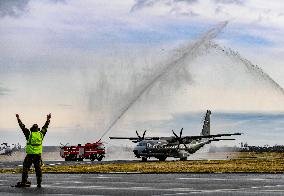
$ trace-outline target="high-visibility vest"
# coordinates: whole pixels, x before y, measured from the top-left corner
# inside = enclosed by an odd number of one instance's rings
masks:
[[[29,139],[27,140],[26,151],[27,154],[42,154],[42,146],[43,134],[40,132],[30,132]]]

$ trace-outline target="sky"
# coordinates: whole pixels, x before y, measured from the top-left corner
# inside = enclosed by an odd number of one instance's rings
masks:
[[[43,126],[47,114],[52,113],[51,123],[43,145],[73,144],[97,141],[109,128],[103,139],[108,144],[131,144],[124,141],[109,141],[108,136],[135,136],[135,130],[142,132],[148,129],[147,136],[170,136],[172,129],[179,131],[183,126],[185,135],[199,135],[202,127],[202,118],[208,108],[212,111],[212,133],[244,132],[243,136],[238,137],[236,141],[224,142],[220,145],[238,145],[242,142],[247,142],[252,145],[283,144],[284,134],[284,77],[284,55],[284,4],[277,0],[173,0],[126,0],[122,1],[108,0],[0,0],[0,142],[25,143],[25,139],[18,126],[14,115],[18,113],[26,126],[30,127],[35,123]],[[167,65],[174,65],[174,60],[178,58],[208,31],[224,21],[229,22],[216,37],[201,45],[199,49],[179,62],[180,67],[166,73],[139,95],[144,86]],[[117,117],[119,120],[111,126]]]

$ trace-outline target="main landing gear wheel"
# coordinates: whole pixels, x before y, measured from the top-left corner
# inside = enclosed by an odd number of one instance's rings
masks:
[[[142,162],[147,162],[147,157],[142,157]]]
[[[159,157],[159,161],[165,161],[167,157]]]
[[[180,161],[186,161],[187,159],[187,157],[182,157],[184,158],[180,158]]]

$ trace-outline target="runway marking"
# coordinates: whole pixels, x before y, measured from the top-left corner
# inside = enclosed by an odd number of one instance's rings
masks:
[[[82,181],[59,181],[61,182],[56,182],[52,184],[58,184],[56,185],[63,184],[70,184],[75,183],[73,184],[86,183]]]
[[[71,183],[78,184],[84,184],[86,182],[78,181],[74,181]]]
[[[259,178],[249,178],[245,180],[258,181],[262,181],[269,180],[271,179]]]
[[[215,178],[175,178],[178,180],[209,180],[207,179],[214,180],[219,180],[223,181],[232,180],[237,180],[235,179],[229,179]]]
[[[101,176],[89,177],[92,178],[107,179],[113,179],[111,178],[116,179],[120,179],[123,177],[111,176],[113,177],[109,176],[104,176],[100,175]]]
[[[59,188],[66,189],[90,189],[88,188],[99,189],[105,187],[103,186],[69,186],[63,185],[65,186],[60,186],[46,185],[45,187]]]
[[[184,177],[182,178],[177,178],[175,179],[182,180],[215,180],[226,181],[230,180],[232,181],[236,181],[236,179],[232,179],[216,178],[209,178],[211,177],[207,178],[201,178],[195,177],[197,178],[193,177]],[[248,181],[252,180],[253,181],[261,181],[270,180],[268,179],[262,179],[250,178],[252,179],[247,178],[244,180]]]
[[[165,191],[176,192],[180,191],[184,192],[187,192],[192,191],[192,188],[175,188],[165,189],[161,188],[147,187],[117,187],[99,186],[79,186],[81,187],[75,186],[54,186],[50,185],[52,186],[45,186],[48,187],[56,188],[69,189],[90,189],[107,190],[126,190],[143,191],[160,191],[167,192]]]
[[[266,185],[268,186],[262,186],[266,188],[272,188],[276,186],[270,186]]]
[[[264,186],[262,187],[255,187],[247,188],[231,189],[220,189],[204,190],[188,190],[188,192],[187,193],[183,193],[163,194],[160,195],[178,195],[176,194],[182,195],[192,193],[204,193],[221,192],[247,192],[252,188],[253,188],[255,192],[255,189],[260,189],[256,191],[258,192],[256,193],[260,193],[275,192],[283,192],[284,194],[284,190],[264,190],[260,188],[264,188]],[[274,186],[275,187],[277,186],[277,187],[279,186],[277,184],[276,186]],[[159,195],[153,195],[156,196],[161,196]],[[273,188],[273,187],[272,185],[271,188]],[[283,186],[282,184],[281,186]]]
[[[284,194],[284,189],[280,190],[276,190],[278,189],[274,190],[262,190],[260,191],[267,192],[283,192]]]

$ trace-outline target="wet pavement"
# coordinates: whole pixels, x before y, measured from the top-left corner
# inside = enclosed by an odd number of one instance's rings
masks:
[[[226,195],[239,196],[248,195],[284,195],[284,174],[44,174],[42,188],[36,188],[36,180],[34,174],[30,175],[33,185],[29,188],[15,188],[10,186],[14,184],[21,178],[21,174],[0,174],[0,195],[29,195],[33,194],[46,195],[154,195],[214,195],[219,196]]]

